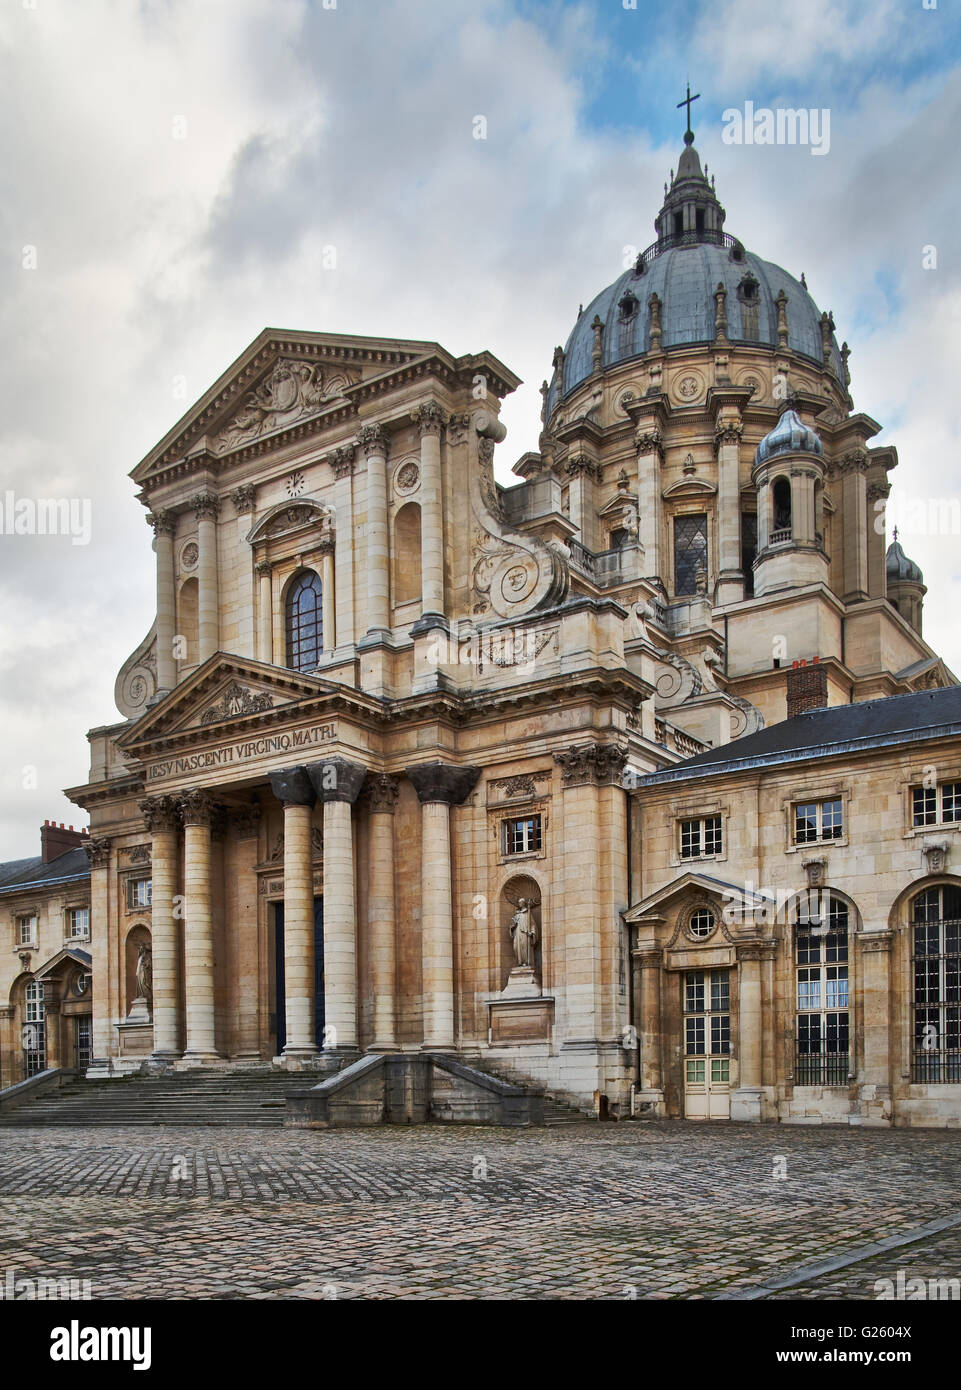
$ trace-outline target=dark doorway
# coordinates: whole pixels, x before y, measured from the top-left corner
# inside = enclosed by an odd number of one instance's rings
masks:
[[[286,1043],[284,911],[283,901],[273,904],[274,911],[275,953],[274,965],[275,985],[276,1033],[276,1055],[280,1055]],[[315,1040],[318,1048],[323,1048],[325,1019],[323,921],[323,899],[317,896],[314,900]]]

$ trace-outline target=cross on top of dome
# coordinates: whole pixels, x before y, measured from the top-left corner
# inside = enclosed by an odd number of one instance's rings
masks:
[[[700,98],[700,94],[691,95],[689,81],[686,85],[686,98],[677,104],[678,109],[685,105],[687,109],[687,126],[684,137],[685,145],[693,145],[694,135],[691,125],[691,115],[690,108],[692,103]]]

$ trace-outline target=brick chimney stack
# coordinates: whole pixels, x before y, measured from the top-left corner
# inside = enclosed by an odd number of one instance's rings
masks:
[[[827,707],[827,669],[819,664],[819,660],[816,656],[810,664],[804,659],[792,662],[792,668],[787,673],[787,718],[789,719],[811,710]]]
[[[70,850],[82,846],[89,833],[86,829],[75,830],[73,826],[65,827],[63,823],[57,824],[46,819],[41,829],[41,845],[42,861],[44,865]]]

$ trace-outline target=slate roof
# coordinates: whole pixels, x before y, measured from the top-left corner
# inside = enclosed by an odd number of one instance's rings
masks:
[[[756,733],[696,755],[668,769],[639,779],[637,788],[703,778],[746,769],[803,761],[864,749],[897,746],[937,736],[961,734],[961,685],[938,690],[924,691],[815,710],[769,726]]]
[[[86,851],[81,847],[69,850],[44,865],[41,855],[0,863],[0,893],[13,891],[32,886],[49,886],[57,882],[89,878],[90,872],[89,861]]]

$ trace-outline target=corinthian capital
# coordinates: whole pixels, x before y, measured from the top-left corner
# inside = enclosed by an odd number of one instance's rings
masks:
[[[178,801],[173,795],[160,795],[141,799],[137,804],[149,832],[172,830],[176,828],[178,816]]]
[[[624,749],[615,744],[587,743],[555,752],[553,757],[562,769],[562,780],[565,786],[589,784],[600,785],[620,783],[627,755]]]
[[[176,528],[176,516],[172,511],[163,509],[152,513],[148,513],[146,519],[157,537],[164,536],[173,536]]]
[[[374,423],[362,425],[358,434],[359,442],[364,451],[365,457],[376,455],[386,458],[388,451],[388,438],[385,430],[381,425]]]
[[[245,484],[238,487],[231,492],[230,496],[238,514],[247,514],[254,510],[256,489],[254,484]]]
[[[655,429],[645,430],[639,429],[635,432],[634,439],[635,447],[640,455],[655,453],[663,460],[663,448],[662,437],[659,431]]]
[[[84,847],[92,869],[109,867],[111,844],[110,837],[92,837],[84,842]]]
[[[398,794],[398,778],[389,774],[371,774],[368,779],[365,788],[370,813],[394,813]]]
[[[335,479],[342,479],[351,475],[354,466],[355,447],[352,443],[335,449],[328,457]]]
[[[421,436],[427,435],[439,435],[447,420],[446,414],[436,402],[430,401],[421,404],[416,413],[415,419]]]
[[[191,500],[191,506],[194,511],[198,521],[202,519],[216,519],[220,508],[220,499],[215,493],[204,491],[194,496]]]
[[[217,817],[219,808],[208,792],[199,788],[187,790],[178,800],[178,809],[184,826],[212,826]]]

